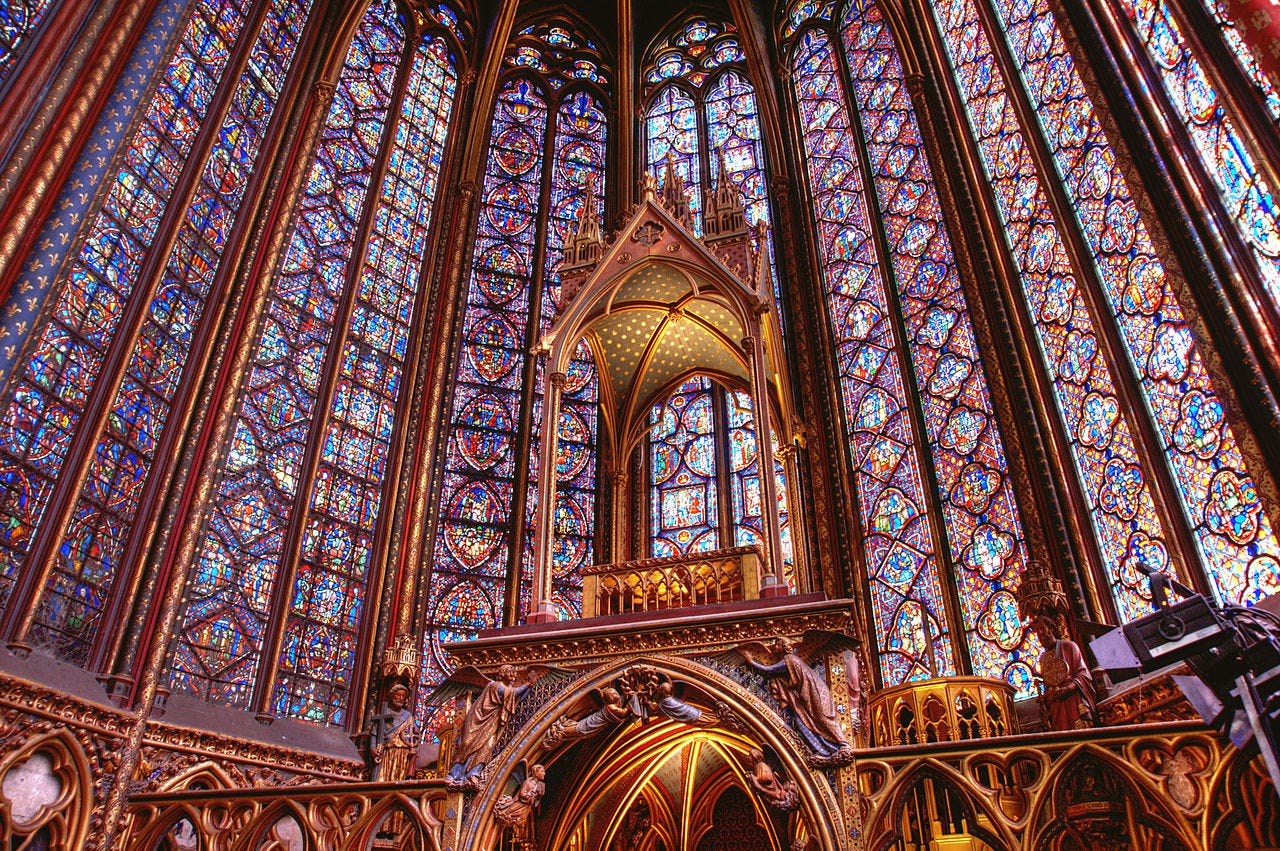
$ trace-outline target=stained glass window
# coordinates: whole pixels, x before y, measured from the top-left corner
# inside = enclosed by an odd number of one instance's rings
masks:
[[[557,499],[554,517],[555,544],[552,575],[553,602],[564,619],[581,615],[581,569],[591,562],[595,524],[596,442],[598,427],[598,374],[589,345],[582,341],[570,366],[562,396],[558,440]],[[557,112],[548,232],[540,307],[539,334],[548,333],[561,307],[558,267],[563,258],[563,247],[584,202],[584,188],[588,186],[598,199],[604,196],[607,122],[603,109],[589,94],[580,91],[568,99]],[[529,485],[526,509],[522,612],[527,613],[531,588],[527,583],[533,572],[533,543],[542,419],[541,389],[545,365],[540,357],[535,372]]]
[[[701,234],[702,226],[701,164],[699,150],[699,132],[696,107],[693,99],[681,88],[673,84],[662,88],[651,102],[646,119],[647,158],[650,171],[656,174],[664,174],[663,165],[670,155],[674,162],[676,174],[689,186],[695,189],[689,194],[692,225],[696,234]]]
[[[1251,250],[1274,301],[1280,307],[1280,206],[1259,170],[1254,155],[1201,64],[1188,45],[1181,26],[1164,0],[1117,0],[1151,58],[1163,82],[1166,93],[1182,122],[1240,235]]]
[[[441,508],[427,599],[423,683],[438,683],[449,669],[441,644],[502,623],[512,569],[521,574],[527,608],[542,410],[543,363],[527,356],[536,336],[549,328],[559,306],[559,284],[556,272],[565,238],[588,186],[602,197],[605,177],[607,118],[599,87],[608,83],[597,48],[562,22],[553,21],[526,27],[513,39],[504,61],[511,73],[496,98],[463,322],[461,360],[450,411]],[[563,617],[577,616],[581,608],[581,568],[591,560],[594,537],[598,376],[589,348],[581,346],[569,369],[559,424],[558,487],[554,518],[557,540],[553,558],[553,601]],[[529,423],[530,468],[516,460],[521,423]],[[518,481],[524,494],[524,514],[512,517]]]
[[[767,533],[764,525],[763,498],[758,440],[753,402],[749,394],[739,390],[730,390],[726,395],[727,464],[730,481],[731,514],[734,526],[733,541],[735,546],[764,546]],[[794,552],[792,543],[788,493],[784,465],[777,458],[777,435],[771,435],[775,457],[775,480],[778,496],[778,510],[783,559],[789,584],[793,587]]]
[[[978,675],[1005,678],[1026,694],[1032,685],[1014,594],[1026,556],[1024,534],[978,348],[930,168],[892,36],[876,4],[867,3],[861,12],[851,5],[842,23],[842,35],[884,235],[894,273],[895,289],[930,446],[973,671]]]
[[[422,263],[425,255],[458,78],[450,49],[443,37],[422,39],[416,48],[393,139],[356,290],[355,304],[330,405],[330,411],[281,653],[274,709],[280,714],[339,724],[346,709],[364,596],[376,554],[374,546],[394,434],[404,434],[397,417],[411,327],[427,324],[425,315],[414,317]]]
[[[404,25],[392,0],[372,3],[349,47],[280,271],[273,283],[260,340],[243,387],[229,451],[216,492],[206,538],[188,585],[189,600],[172,666],[172,687],[234,705],[245,705],[252,693],[274,599],[285,594],[289,602],[273,707],[276,712],[337,724],[343,719],[388,454],[430,214],[457,79],[449,49],[440,38],[430,38],[407,51]],[[318,468],[311,474],[303,465],[307,445],[322,445]],[[304,526],[296,556],[285,550],[292,524]],[[384,156],[388,162],[379,191],[370,194],[376,164]],[[281,571],[290,576],[293,558],[298,559],[294,586],[276,587]],[[359,238],[360,221],[371,215],[373,229],[362,247]],[[396,85],[404,61],[413,62],[401,90]]]
[[[704,376],[691,377],[650,410],[646,456],[648,466],[649,556],[654,557],[682,556],[726,546],[766,546],[758,439],[753,402],[748,392],[724,387]],[[783,464],[775,458],[775,482],[781,507],[779,513],[784,569],[789,584],[794,588],[793,557],[786,476]],[[777,451],[776,434],[772,442]]]
[[[58,652],[77,660],[84,657],[125,547],[144,484],[207,299],[217,279],[226,238],[237,217],[244,189],[270,124],[266,119],[281,92],[311,5],[303,0],[277,0],[269,5],[258,33],[241,33],[249,0],[198,2],[121,158],[114,180],[104,187],[102,208],[84,227],[82,247],[70,262],[49,320],[37,333],[29,360],[15,374],[7,409],[0,418],[0,504],[4,504],[3,575],[0,597],[6,596],[49,506],[54,480],[63,469],[71,441],[99,380],[104,361],[129,335],[121,335],[121,318],[136,299],[151,298],[121,384],[111,402],[105,428],[88,460],[89,469],[38,612],[34,640],[56,644]],[[241,37],[252,38],[250,62],[234,89],[222,128],[204,162],[187,162],[233,47]],[[194,194],[178,223],[172,252],[163,262],[155,292],[140,278],[163,213],[181,176],[188,168],[197,168]]]
[[[29,45],[44,19],[54,5],[54,0],[9,0],[0,9],[0,87],[5,82],[18,62],[25,48]]]
[[[447,671],[440,642],[500,624],[509,562],[507,547],[516,474],[515,443],[521,405],[527,324],[547,110],[541,95],[529,81],[521,79],[508,85],[497,97],[479,216],[479,223],[463,331],[461,364],[454,393],[439,525],[428,603],[426,682],[439,682]]]
[[[655,557],[677,556],[716,549],[720,546],[720,529],[715,418],[711,381],[699,376],[686,382],[664,402],[654,406],[650,414],[649,460],[650,468],[650,523],[651,555]]]
[[[745,58],[734,27],[695,17],[681,24],[654,50],[645,79],[649,85],[644,125],[647,169],[662,178],[669,154],[674,160],[676,172],[688,189],[693,231],[700,236],[703,226],[704,194],[715,190],[722,161],[729,178],[744,197],[749,225],[764,225],[764,255],[767,259],[776,300],[781,305],[781,293],[774,258],[768,180],[755,93],[747,76]]]
[[[1280,589],[1280,547],[1211,381],[1179,302],[1142,219],[1051,11],[1043,1],[996,0],[1003,36],[1017,64],[1023,84],[1066,191],[1073,204],[1080,231],[1092,251],[1102,289],[1164,448],[1213,587],[1223,600],[1252,603]],[[935,5],[935,12],[944,22],[959,0]]]
[[[827,303],[836,344],[842,395],[852,457],[882,676],[886,686],[958,672],[945,600],[919,459],[919,436],[904,401],[907,397],[900,358],[866,208],[866,199],[853,145],[853,128],[832,42],[822,29],[811,29],[801,34],[792,59],[792,80],[800,116],[807,173],[814,206]]]
[[[1245,73],[1259,90],[1273,119],[1280,121],[1280,96],[1270,78],[1262,70],[1252,50],[1245,42],[1238,29],[1238,25],[1228,10],[1227,0],[1202,0],[1205,6],[1220,28],[1223,38],[1236,56]]]
[[[1120,616],[1126,622],[1151,611],[1146,581],[1133,562],[1160,569],[1167,566],[1167,545],[1127,414],[1122,413],[1111,368],[1067,253],[1060,223],[1043,186],[1001,76],[993,69],[991,51],[970,2],[940,4],[945,39],[983,160],[1019,275],[1027,310],[1073,454],[1078,477],[1091,509],[1090,514]]]

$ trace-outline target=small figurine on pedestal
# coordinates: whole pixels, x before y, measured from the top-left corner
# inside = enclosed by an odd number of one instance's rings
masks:
[[[1059,731],[1094,727],[1096,694],[1092,677],[1079,647],[1073,640],[1058,638],[1058,629],[1052,620],[1043,614],[1032,619],[1031,628],[1045,648],[1040,657],[1040,667],[1044,690],[1041,696],[1041,713],[1049,729]]]
[[[384,695],[380,712],[373,717],[371,748],[374,765],[373,778],[380,781],[396,781],[408,779],[414,774],[417,743],[417,731],[412,705],[413,688],[416,682],[418,663],[418,655],[413,640],[406,636],[401,636],[392,642],[385,655],[381,667]]]
[[[382,781],[407,779],[412,773],[416,750],[414,739],[414,716],[409,704],[410,689],[403,683],[397,682],[389,688],[382,713],[375,717],[374,737],[372,752],[375,768],[374,775],[376,780]]]

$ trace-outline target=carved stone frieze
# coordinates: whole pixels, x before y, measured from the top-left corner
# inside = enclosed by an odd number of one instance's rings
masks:
[[[496,668],[503,664],[527,664],[553,661],[559,664],[592,664],[624,656],[660,653],[711,653],[753,640],[771,640],[781,635],[800,636],[809,630],[848,632],[854,629],[853,614],[848,602],[824,602],[806,611],[802,605],[792,604],[787,611],[773,609],[737,611],[716,621],[683,622],[679,617],[641,619],[606,625],[597,624],[588,629],[561,628],[553,632],[530,632],[523,635],[507,635],[499,642],[480,639],[447,647],[459,666],[472,665],[483,670]]]

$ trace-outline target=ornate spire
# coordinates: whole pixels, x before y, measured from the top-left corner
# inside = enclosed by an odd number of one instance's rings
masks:
[[[717,152],[717,165],[716,186],[711,207],[721,214],[738,212],[745,214],[745,203],[741,192],[729,174],[722,149]]]
[[[560,310],[564,310],[577,294],[603,255],[603,246],[598,203],[593,185],[588,180],[582,188],[584,201],[579,207],[573,228],[566,241],[563,252],[563,260],[558,270],[561,284]]]
[[[577,213],[574,229],[570,242],[575,245],[582,242],[599,242],[601,238],[598,204],[594,188],[587,180],[583,188],[584,194],[584,200]]]
[[[744,199],[741,192],[729,173],[722,150],[717,155],[717,171],[714,191],[708,195],[704,217],[704,241],[730,269],[735,269],[746,284],[758,288],[758,256],[752,245],[750,230],[746,220]]]
[[[683,180],[677,172],[674,151],[669,149],[665,161],[665,167],[662,184],[662,191],[661,200],[674,217],[687,227],[691,228],[691,222],[690,203],[687,190]]]

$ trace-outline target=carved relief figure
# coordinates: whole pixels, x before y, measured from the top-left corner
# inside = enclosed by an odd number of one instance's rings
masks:
[[[447,781],[451,788],[479,789],[482,773],[491,756],[493,748],[515,710],[518,701],[533,683],[553,669],[547,666],[532,666],[518,671],[513,665],[502,665],[492,680],[473,667],[461,668],[433,692],[427,703],[439,706],[467,694],[476,694],[464,716]]]
[[[1096,696],[1094,684],[1080,648],[1073,640],[1058,638],[1056,627],[1051,619],[1042,615],[1032,621],[1031,627],[1045,649],[1039,658],[1044,691],[1040,698],[1042,715],[1048,728],[1059,731],[1094,727]]]
[[[546,736],[547,747],[554,747],[567,740],[590,737],[616,725],[631,715],[631,711],[618,689],[611,687],[605,687],[598,692],[600,707],[581,719],[576,720],[568,717],[558,718]]]
[[[693,705],[676,696],[676,684],[666,675],[646,665],[637,665],[625,671],[618,681],[620,688],[626,697],[630,711],[640,718],[648,719],[659,715],[694,726],[709,727],[719,724],[719,717],[713,712]]]
[[[817,658],[823,650],[839,645],[856,646],[856,642],[846,636],[812,630],[801,645],[784,636],[777,639],[772,648],[773,661],[768,663],[757,662],[756,654],[769,654],[769,650],[757,642],[740,646],[735,650],[749,666],[769,680],[771,692],[782,707],[787,720],[813,754],[815,764],[826,765],[846,764],[852,760],[852,749],[840,725],[830,690],[825,680],[812,666],[809,660]]]
[[[495,804],[494,817],[500,824],[516,828],[518,834],[525,836],[530,835],[529,824],[538,807],[545,792],[545,768],[539,764],[528,766],[522,762],[517,771],[518,785],[514,795],[502,795]]]
[[[609,845],[608,851],[638,851],[642,846],[651,825],[650,807],[647,801],[641,800],[634,804],[627,813]]]
[[[785,811],[796,810],[800,802],[798,789],[794,781],[781,779],[769,764],[762,750],[754,747],[747,755],[748,772],[747,777],[753,788],[772,806]]]

